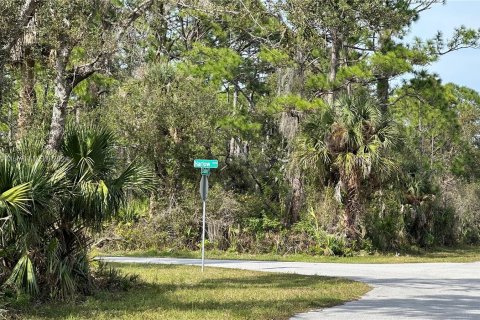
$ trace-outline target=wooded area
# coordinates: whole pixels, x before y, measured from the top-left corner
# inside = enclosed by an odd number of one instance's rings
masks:
[[[33,295],[62,299],[92,290],[93,282],[88,264],[88,249],[94,243],[116,249],[198,249],[201,232],[201,201],[198,194],[199,173],[192,167],[195,158],[219,159],[219,169],[212,173],[207,222],[208,247],[239,252],[306,253],[316,255],[351,255],[357,252],[393,251],[407,248],[480,243],[480,95],[475,90],[444,82],[424,68],[447,53],[465,48],[480,48],[480,31],[459,26],[448,40],[440,33],[430,40],[404,40],[412,23],[419,18],[419,14],[440,3],[435,0],[112,0],[1,0],[0,21],[0,284]]]

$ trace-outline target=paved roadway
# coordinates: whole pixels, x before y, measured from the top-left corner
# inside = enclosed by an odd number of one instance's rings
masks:
[[[335,307],[296,315],[291,319],[336,319],[357,320],[366,319],[370,320],[403,319],[480,319],[480,262],[470,263],[432,263],[410,264],[352,264],[252,261],[217,260],[206,260],[206,266],[214,267],[233,268],[270,272],[295,273],[299,274],[344,277],[365,282],[371,285],[373,289],[359,300]],[[154,258],[104,257],[99,259],[111,262],[198,265],[202,262],[198,259]]]

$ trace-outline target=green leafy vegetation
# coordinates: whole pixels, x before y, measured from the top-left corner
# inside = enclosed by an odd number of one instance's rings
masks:
[[[206,251],[206,259],[214,259],[272,261],[306,262],[329,263],[378,264],[417,263],[438,263],[447,262],[451,263],[476,262],[480,261],[480,250],[478,246],[464,246],[455,248],[447,247],[440,247],[427,250],[416,248],[411,248],[407,251],[388,253],[380,253],[370,254],[360,251],[351,256],[317,255],[312,255],[303,253],[293,254],[273,254],[243,253],[215,250]],[[163,257],[186,258],[201,258],[201,252],[188,250],[174,250],[158,251],[153,249],[147,250],[113,251],[109,252],[95,251],[91,252],[97,255],[120,256],[143,257]]]
[[[201,237],[201,203],[198,194],[199,172],[192,167],[194,158],[217,159],[220,167],[209,177],[210,191],[207,206],[207,249],[219,257],[249,257],[335,261],[414,261],[451,259],[462,262],[461,254],[427,253],[437,247],[452,248],[480,244],[480,94],[469,88],[443,82],[439,76],[426,71],[428,65],[455,50],[480,47],[480,31],[459,26],[448,39],[441,34],[427,40],[406,37],[412,24],[440,1],[381,0],[195,1],[171,1],[3,0],[0,15],[0,296],[31,301],[72,300],[96,292],[96,279],[87,258],[89,250],[181,252],[198,253]],[[466,253],[465,261],[476,260],[476,253]]]
[[[116,159],[113,150],[113,137],[108,130],[87,126],[72,126],[67,128],[61,154],[43,150],[41,145],[25,143],[9,154],[2,154],[0,189],[3,191],[0,197],[0,216],[2,220],[1,254],[4,285],[20,293],[36,297],[66,299],[78,293],[88,293],[94,285],[91,281],[87,257],[91,232],[101,230],[103,224],[113,217],[127,199],[129,192],[142,192],[151,190],[152,176],[147,169],[134,163],[121,170],[115,168]]]

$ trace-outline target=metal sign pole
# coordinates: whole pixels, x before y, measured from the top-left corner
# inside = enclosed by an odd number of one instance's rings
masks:
[[[208,194],[208,177],[210,174],[210,169],[214,169],[218,168],[218,160],[196,159],[194,161],[194,168],[200,168],[202,177],[200,183],[200,194],[202,201],[203,206],[202,225],[202,262],[201,266],[202,272],[204,271],[205,249],[205,240],[206,218],[206,202]]]
[[[203,206],[202,207],[203,211],[202,220],[202,227],[203,225],[202,232],[202,273],[204,270],[205,244],[206,214],[206,202],[208,194],[208,176],[210,172],[210,169],[202,169],[202,177],[200,183],[200,193],[202,201]]]
[[[202,239],[202,273],[204,270],[204,254],[205,250],[204,246],[205,238],[205,229],[206,211],[206,203],[207,202],[203,201],[203,222]]]

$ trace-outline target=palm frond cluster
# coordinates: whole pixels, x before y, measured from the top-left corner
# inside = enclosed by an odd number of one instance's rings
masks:
[[[359,94],[354,96],[345,96],[338,99],[336,103],[318,111],[307,119],[303,129],[303,133],[298,141],[295,156],[298,162],[307,170],[313,170],[328,184],[336,186],[337,198],[345,207],[344,224],[347,237],[354,238],[357,232],[356,228],[357,216],[361,211],[359,198],[362,182],[374,175],[379,178],[385,177],[394,167],[394,162],[387,151],[398,143],[398,132],[397,127],[387,116],[383,115],[378,106],[367,96]]]
[[[70,126],[67,131],[61,153],[43,150],[41,145],[25,143],[18,146],[15,152],[0,155],[0,280],[2,285],[11,286],[19,291],[34,295],[64,299],[76,294],[89,292],[92,287],[87,256],[87,250],[89,243],[89,234],[102,228],[103,223],[115,215],[130,195],[136,192],[149,192],[153,184],[153,176],[143,167],[133,163],[123,170],[117,168],[118,163],[114,150],[114,137],[108,130],[89,126]]]

